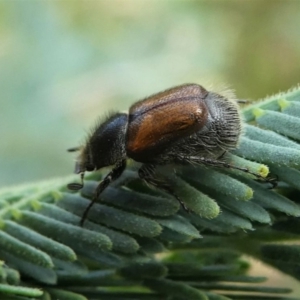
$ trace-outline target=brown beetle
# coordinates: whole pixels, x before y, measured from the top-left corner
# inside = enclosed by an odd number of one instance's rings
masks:
[[[85,211],[81,223],[83,223],[91,206],[101,193],[109,184],[120,176],[126,167],[126,159],[130,158],[143,164],[139,170],[139,177],[150,184],[167,191],[177,198],[185,209],[184,203],[172,192],[172,187],[156,179],[155,166],[173,163],[181,164],[194,163],[222,167],[232,167],[221,158],[229,150],[236,149],[241,132],[241,119],[237,102],[214,92],[208,91],[198,84],[185,84],[167,90],[149,97],[136,103],[130,107],[129,113],[116,113],[111,115],[102,123],[96,126],[86,140],[86,144],[80,147],[71,149],[68,151],[81,151],[76,163],[75,173],[81,173],[82,184],[72,183],[67,186],[74,191],[83,188],[83,179],[85,171],[94,171],[110,165],[114,166],[110,173],[99,183],[93,200]],[[241,170],[247,172],[247,168]]]

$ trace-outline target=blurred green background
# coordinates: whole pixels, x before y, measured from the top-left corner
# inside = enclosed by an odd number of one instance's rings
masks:
[[[75,156],[67,153],[66,149],[83,141],[86,132],[99,116],[104,116],[109,109],[126,110],[131,103],[146,96],[172,86],[188,82],[226,84],[235,90],[240,98],[255,99],[296,85],[300,80],[300,1],[295,1],[134,1],[133,0],[100,1],[0,1],[0,134],[1,139],[0,158],[0,186],[70,174],[73,172]]]

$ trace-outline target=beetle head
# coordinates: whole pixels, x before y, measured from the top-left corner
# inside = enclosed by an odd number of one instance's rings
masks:
[[[81,174],[82,184],[75,183],[68,184],[68,188],[72,190],[80,190],[83,186],[83,180],[85,172],[97,170],[107,166],[113,165],[122,160],[126,157],[125,142],[125,136],[128,120],[127,114],[121,113],[116,113],[111,115],[103,122],[97,124],[91,132],[86,141],[85,145],[77,148],[68,149],[71,151],[80,151],[80,152],[75,165],[75,174]]]

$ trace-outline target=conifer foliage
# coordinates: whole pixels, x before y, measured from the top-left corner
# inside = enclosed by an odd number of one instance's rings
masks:
[[[109,300],[124,299],[224,300],[229,299],[293,299],[288,296],[290,289],[283,287],[268,287],[260,284],[268,279],[263,276],[253,277],[246,274],[250,266],[244,254],[262,261],[300,280],[300,88],[296,88],[285,93],[281,93],[247,106],[243,110],[245,122],[243,135],[238,149],[227,155],[227,160],[233,165],[243,167],[259,175],[260,181],[251,174],[224,168],[178,167],[175,174],[165,166],[161,171],[176,189],[177,193],[189,209],[190,213],[183,210],[177,200],[166,194],[150,188],[138,179],[135,164],[131,165],[118,180],[101,195],[101,201],[93,206],[83,227],[78,226],[82,215],[92,197],[96,186],[105,172],[87,176],[84,188],[78,193],[69,192],[65,186],[75,177],[59,179],[4,189],[0,190],[0,299],[58,299],[62,300],[105,299]],[[266,178],[274,177],[278,182],[277,187],[272,189]]]

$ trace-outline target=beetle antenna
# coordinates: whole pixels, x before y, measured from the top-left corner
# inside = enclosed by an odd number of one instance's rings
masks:
[[[76,152],[80,150],[80,147],[74,147],[67,149],[67,152]]]
[[[81,174],[80,172],[81,183],[71,183],[67,185],[68,189],[75,191],[77,191],[83,188],[84,184],[84,174],[85,174],[83,171]]]

